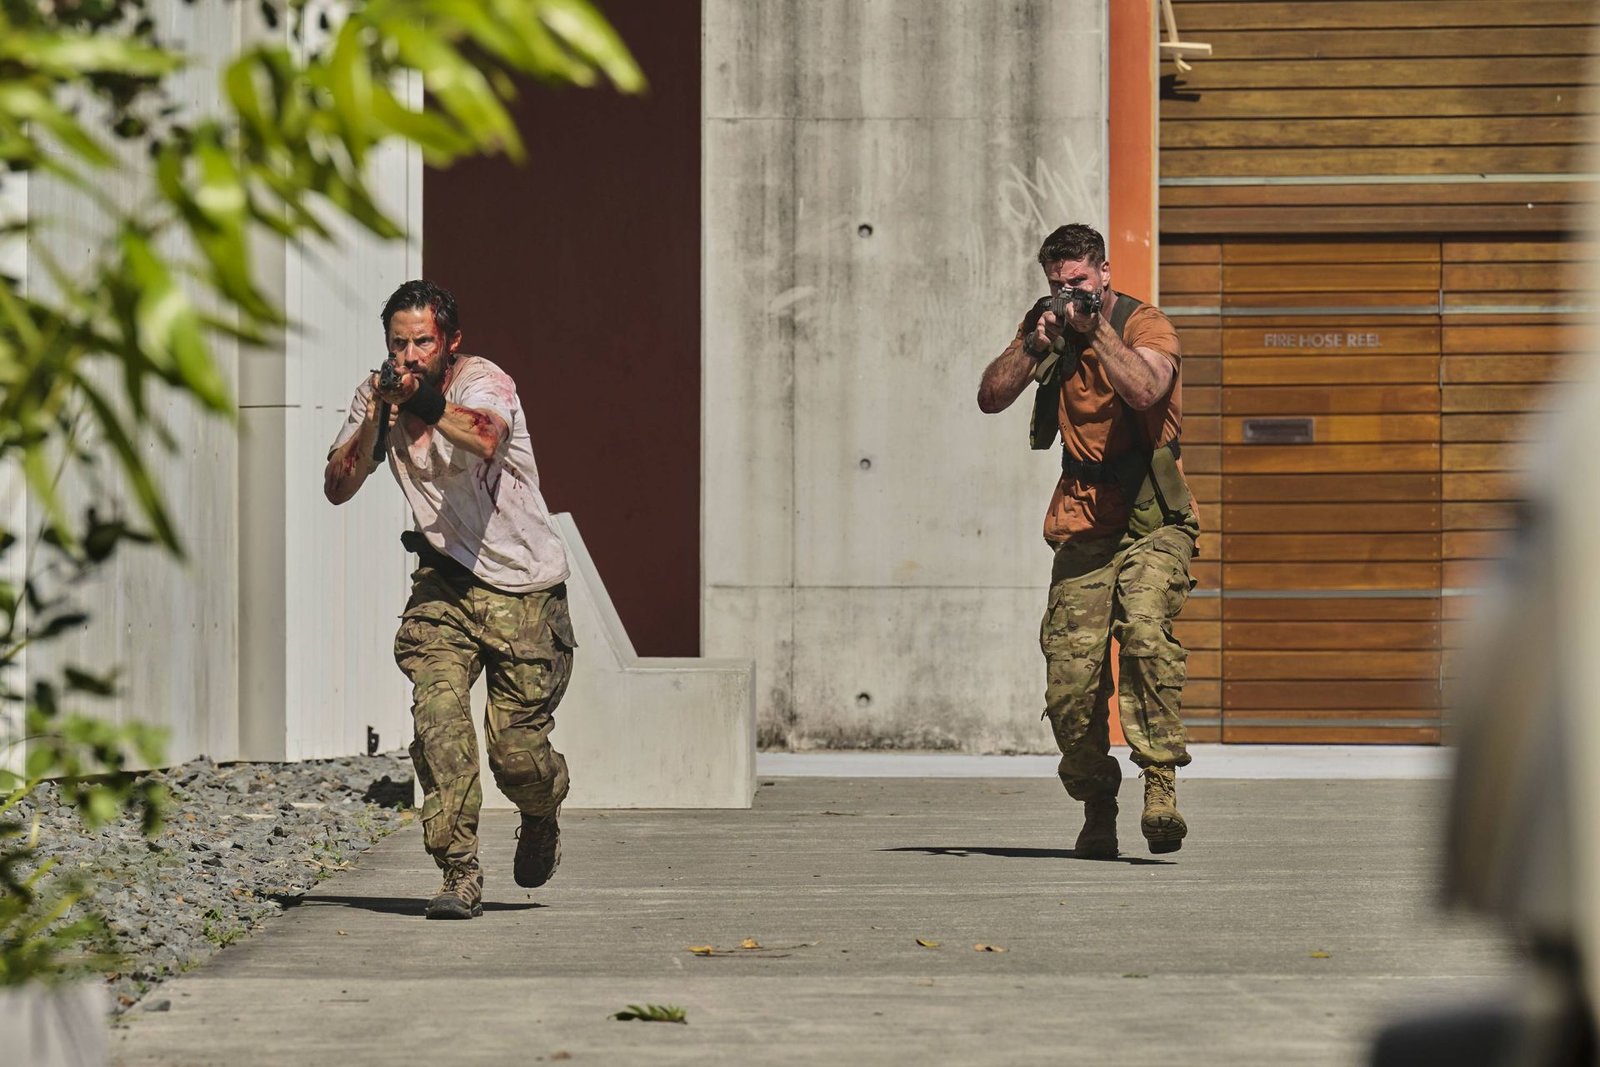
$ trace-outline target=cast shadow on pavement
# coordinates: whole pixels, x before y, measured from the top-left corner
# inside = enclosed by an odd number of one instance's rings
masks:
[[[310,894],[302,896],[277,896],[273,897],[285,910],[305,905],[318,905],[347,907],[384,914],[405,915],[421,917],[426,903],[426,899],[419,897],[368,897]],[[483,901],[483,912],[532,910],[549,906],[536,902],[513,902]]]
[[[879,849],[880,852],[920,852],[929,855],[964,857],[979,855],[1007,858],[1046,859],[1080,859],[1073,849],[1009,847],[904,846],[900,847]],[[1119,862],[1132,865],[1171,865],[1174,861],[1122,854],[1114,860],[1095,860],[1084,857],[1084,862]]]

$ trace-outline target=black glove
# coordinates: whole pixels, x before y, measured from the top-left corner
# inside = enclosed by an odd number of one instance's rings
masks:
[[[1053,298],[1048,295],[1039,299],[1027,312],[1022,323],[1022,332],[1025,339],[1036,331],[1038,323],[1045,311],[1050,310]]]

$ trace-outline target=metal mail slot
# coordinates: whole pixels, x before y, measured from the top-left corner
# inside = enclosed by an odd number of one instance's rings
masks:
[[[1243,439],[1245,443],[1280,444],[1305,444],[1314,442],[1314,419],[1307,417],[1291,418],[1259,418],[1245,419],[1243,423]]]

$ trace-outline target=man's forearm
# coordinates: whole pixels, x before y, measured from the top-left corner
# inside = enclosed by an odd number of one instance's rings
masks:
[[[996,413],[1009,407],[1026,388],[1038,363],[1026,353],[1024,339],[1018,338],[998,357],[989,364],[983,374],[978,395],[978,405],[984,413]]]
[[[1165,395],[1171,387],[1174,371],[1170,363],[1160,356],[1150,357],[1126,344],[1106,319],[1098,318],[1092,344],[1112,387],[1130,407],[1141,411],[1150,408]]]
[[[356,434],[333,451],[329,458],[325,471],[325,497],[334,504],[342,504],[354,496],[376,465],[371,458],[377,434],[376,424],[369,418],[364,420]]]
[[[492,413],[448,403],[436,426],[445,438],[457,447],[463,448],[482,459],[492,458],[497,452],[508,431],[500,417]]]

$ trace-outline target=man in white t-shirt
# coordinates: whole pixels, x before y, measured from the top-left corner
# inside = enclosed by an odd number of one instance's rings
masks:
[[[449,292],[426,281],[409,281],[389,298],[382,315],[394,377],[387,381],[376,372],[360,383],[327,460],[324,494],[336,505],[353,497],[384,456],[406,497],[416,524],[401,540],[421,558],[395,643],[395,660],[413,682],[414,739],[410,749],[425,796],[422,811],[425,846],[443,872],[443,888],[426,904],[428,918],[470,918],[482,912],[477,830],[482,794],[468,692],[481,671],[487,674],[486,742],[496,784],[523,813],[513,871],[517,885],[544,885],[559,863],[558,810],[569,789],[566,761],[548,741],[555,709],[568,684],[575,645],[566,598],[567,559],[542,498],[528,431],[513,379],[489,360],[462,353],[457,303]]]

